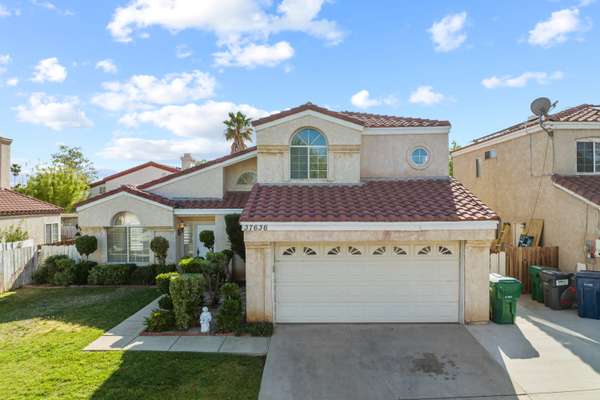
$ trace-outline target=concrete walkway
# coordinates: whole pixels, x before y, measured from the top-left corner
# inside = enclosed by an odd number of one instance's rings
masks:
[[[86,347],[85,351],[158,351],[181,352],[222,353],[259,356],[267,354],[271,338],[260,337],[210,336],[139,336],[145,328],[144,320],[153,310],[158,308],[158,298],[104,334]]]

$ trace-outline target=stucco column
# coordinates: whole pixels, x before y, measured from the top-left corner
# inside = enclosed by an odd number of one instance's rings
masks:
[[[489,273],[490,241],[467,241],[465,245],[464,270],[465,276],[465,287],[464,294],[465,306],[464,313],[465,323],[480,323],[489,321]]]
[[[272,285],[273,257],[272,244],[267,242],[246,242],[246,312],[248,321],[273,321],[273,316],[272,303],[273,289]]]

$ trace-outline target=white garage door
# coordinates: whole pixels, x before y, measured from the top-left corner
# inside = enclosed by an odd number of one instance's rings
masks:
[[[378,243],[374,245],[364,245],[348,243],[318,244],[300,244],[284,244],[276,246],[275,285],[275,311],[276,321],[282,323],[355,322],[458,322],[459,316],[460,277],[459,266],[459,243]]]

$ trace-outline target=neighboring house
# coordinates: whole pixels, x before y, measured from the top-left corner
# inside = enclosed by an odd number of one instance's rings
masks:
[[[99,237],[100,247],[95,257],[102,262],[152,262],[147,244],[152,236],[166,236],[171,243],[168,260],[174,261],[182,255],[203,252],[196,239],[201,229],[214,229],[217,240],[216,250],[228,247],[223,220],[224,214],[241,213],[246,245],[246,290],[248,319],[281,322],[475,322],[488,320],[489,308],[488,276],[489,248],[497,230],[497,216],[457,181],[447,176],[449,122],[350,112],[336,112],[308,103],[301,106],[255,121],[257,147],[196,166],[136,187],[126,186],[85,201],[77,208],[82,229]]]
[[[478,139],[472,143],[452,153],[455,176],[478,197],[497,212],[503,223],[510,223],[515,244],[522,227],[532,218],[544,220],[542,243],[548,246],[558,246],[560,269],[574,272],[578,263],[586,263],[589,268],[600,270],[600,265],[592,255],[598,239],[600,235],[600,106],[584,104],[550,115],[547,124],[553,135],[548,135],[534,118]]]
[[[119,172],[106,177],[90,184],[89,197],[93,197],[118,188],[124,185],[132,185],[137,186],[145,183],[176,172],[179,170],[173,167],[151,161]]]
[[[0,138],[0,235],[8,229],[13,229],[18,227],[27,232],[29,239],[33,239],[36,245],[56,242],[61,240],[61,215],[62,209],[56,206],[19,193],[10,189],[10,148],[12,140],[4,138]]]

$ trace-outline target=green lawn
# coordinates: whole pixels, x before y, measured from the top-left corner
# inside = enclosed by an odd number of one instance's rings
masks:
[[[23,289],[0,295],[0,399],[161,399],[256,399],[265,358],[210,354],[150,352],[82,352],[85,346],[159,295],[155,288],[73,288],[69,289]]]

